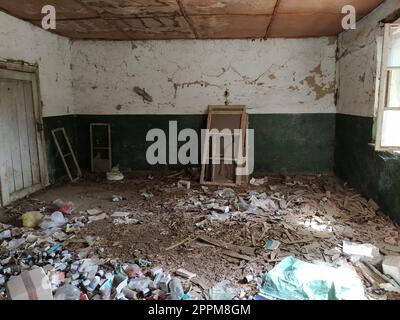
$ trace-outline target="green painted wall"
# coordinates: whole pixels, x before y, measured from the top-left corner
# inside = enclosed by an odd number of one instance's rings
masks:
[[[287,174],[294,173],[320,173],[333,171],[335,126],[335,114],[252,114],[249,118],[249,127],[255,130],[255,171],[262,172]],[[65,174],[60,158],[56,152],[50,129],[62,126],[66,127],[72,143],[77,152],[80,164],[85,169],[90,168],[90,155],[89,124],[95,122],[110,123],[112,130],[113,164],[119,164],[122,169],[143,170],[169,170],[174,169],[178,166],[162,165],[156,167],[148,165],[145,158],[147,148],[153,142],[146,142],[146,133],[153,128],[159,128],[168,132],[169,121],[178,121],[178,131],[185,128],[193,128],[199,133],[202,128],[206,128],[207,116],[203,115],[80,115],[76,116],[68,116],[44,118],[48,160],[51,178],[52,182]]]
[[[369,144],[372,140],[372,135],[374,122],[373,118],[336,114],[336,135],[335,158],[335,165],[334,170],[337,175],[343,179],[365,196],[373,198],[387,214],[400,223],[400,156],[384,153],[378,153]]]
[[[400,222],[400,156],[375,152],[369,144],[372,140],[374,118],[334,114],[258,114],[249,116],[249,127],[255,130],[255,171],[281,174],[334,172],[365,196],[375,199],[386,213],[396,220]],[[75,116],[44,117],[44,128],[50,180],[52,183],[65,176],[65,171],[60,157],[56,151],[50,129],[65,127],[83,169],[90,169],[89,125],[93,122],[106,122],[112,125],[113,164],[120,164],[122,169],[143,170],[169,170],[177,168],[169,165],[155,167],[147,164],[145,157],[146,151],[151,142],[145,142],[146,133],[153,128],[159,128],[168,132],[168,121],[178,121],[178,131],[185,128],[192,128],[198,131],[206,127],[206,115],[104,115],[99,116],[81,115]]]

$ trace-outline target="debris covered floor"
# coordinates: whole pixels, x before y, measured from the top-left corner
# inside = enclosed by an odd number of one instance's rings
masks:
[[[251,184],[233,188],[205,187],[192,180],[189,189],[177,186],[178,180],[190,178],[178,174],[166,176],[130,173],[123,182],[109,182],[104,179],[89,177],[75,184],[57,185],[16,203],[1,214],[0,232],[3,236],[1,247],[0,286],[1,299],[8,298],[5,288],[8,278],[36,265],[41,266],[50,274],[54,293],[64,282],[73,281],[80,290],[80,298],[166,299],[168,295],[152,284],[131,284],[132,280],[158,266],[174,277],[179,267],[191,272],[179,277],[188,299],[232,298],[252,299],[259,293],[265,273],[271,270],[286,257],[291,256],[304,261],[338,267],[346,263],[355,268],[364,285],[366,299],[399,299],[395,285],[382,278],[381,262],[384,255],[400,255],[399,227],[380,211],[376,204],[360,196],[338,179],[330,176],[270,176],[260,179],[253,179]],[[60,198],[73,203],[76,209],[70,214],[64,214],[66,221],[57,228],[21,228],[21,214],[31,211],[40,211],[48,217],[56,210],[53,201]],[[113,272],[117,278],[128,264],[141,266],[134,275],[127,273],[131,290],[115,288],[119,281],[114,283],[114,288],[106,298],[100,288],[105,281],[107,272]],[[343,252],[343,241],[375,245],[381,254],[368,262]],[[88,282],[88,274],[83,272],[74,277],[72,263],[88,257],[98,265]],[[232,296],[218,296],[218,290],[208,290],[224,281],[232,290],[224,290]],[[11,230],[11,237],[7,237],[6,230]],[[97,281],[92,281],[97,272]]]

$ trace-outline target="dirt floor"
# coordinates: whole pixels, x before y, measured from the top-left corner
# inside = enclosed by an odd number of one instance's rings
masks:
[[[351,260],[342,250],[343,240],[361,243],[369,243],[377,246],[382,254],[399,254],[400,239],[398,226],[380,211],[375,203],[360,196],[335,177],[327,176],[268,176],[261,185],[245,185],[233,188],[234,194],[222,187],[210,186],[206,188],[191,180],[191,189],[177,188],[177,181],[188,178],[183,175],[165,176],[155,174],[129,173],[122,182],[111,182],[99,177],[90,177],[73,184],[58,184],[9,206],[1,216],[1,222],[20,226],[19,216],[25,212],[42,208],[48,215],[54,211],[53,201],[59,198],[73,202],[77,208],[68,218],[88,216],[87,210],[96,208],[110,215],[116,212],[132,212],[131,217],[139,220],[139,224],[114,224],[111,217],[90,223],[76,233],[74,239],[84,239],[91,235],[90,255],[94,254],[101,258],[118,258],[124,261],[140,258],[144,258],[172,273],[179,268],[184,268],[196,274],[201,284],[198,294],[222,280],[227,279],[240,286],[247,296],[257,294],[257,283],[243,284],[243,278],[250,274],[260,277],[284,258],[291,255],[299,259],[310,262],[321,261],[337,267],[342,260]],[[363,278],[369,299],[396,299],[400,296],[380,288],[354,263],[355,268]],[[278,250],[268,250],[263,247],[268,240],[276,240],[280,242]],[[68,240],[63,243],[69,250],[77,250],[82,246],[78,241]],[[123,199],[113,203],[112,196],[118,196]]]

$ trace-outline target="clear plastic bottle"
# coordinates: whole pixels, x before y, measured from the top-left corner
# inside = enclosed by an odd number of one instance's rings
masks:
[[[58,289],[57,290],[54,297],[55,300],[80,300],[80,290],[76,287],[72,285],[66,284],[68,285],[64,285]]]
[[[169,300],[182,300],[184,296],[184,292],[180,279],[173,277],[169,283],[169,287],[170,293]]]

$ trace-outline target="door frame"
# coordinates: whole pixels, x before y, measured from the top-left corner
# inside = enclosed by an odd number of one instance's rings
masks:
[[[14,201],[46,187],[49,183],[47,162],[43,124],[43,107],[40,93],[39,72],[38,65],[32,65],[10,62],[0,62],[0,78],[14,80],[30,81],[32,85],[33,105],[35,120],[36,135],[39,163],[39,168],[41,183],[37,185],[23,189],[12,194],[12,196],[5,192],[5,185],[2,181],[2,177],[0,174],[0,207],[5,206]]]

